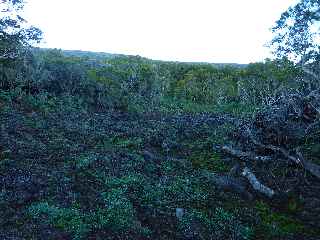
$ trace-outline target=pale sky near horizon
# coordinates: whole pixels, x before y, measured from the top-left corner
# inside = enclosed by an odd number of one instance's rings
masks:
[[[25,16],[28,22],[40,28],[44,33],[44,41],[41,45],[42,47],[93,51],[137,55],[160,60],[223,63],[245,63],[261,61],[270,56],[269,49],[263,46],[272,38],[270,29],[283,12],[297,0],[89,0],[27,0],[25,8]]]

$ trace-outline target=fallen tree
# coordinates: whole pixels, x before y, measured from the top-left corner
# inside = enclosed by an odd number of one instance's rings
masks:
[[[234,121],[237,130],[231,134],[229,145],[215,146],[215,151],[219,151],[222,155],[231,157],[238,169],[235,179],[247,180],[249,188],[245,189],[243,188],[232,191],[238,193],[247,191],[257,198],[261,197],[282,208],[287,208],[289,199],[294,200],[303,211],[298,211],[302,218],[319,228],[320,224],[317,219],[320,214],[320,208],[313,207],[320,203],[320,163],[319,159],[320,147],[320,91],[318,89],[305,94],[297,91],[284,93],[274,100],[272,105],[267,106],[258,113],[252,120],[246,121]],[[216,185],[223,185],[220,178],[215,181]],[[232,185],[233,189],[237,185]]]

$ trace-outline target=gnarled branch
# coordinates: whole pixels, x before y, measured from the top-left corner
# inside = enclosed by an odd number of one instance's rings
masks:
[[[243,176],[247,178],[251,185],[252,185],[253,189],[265,195],[270,198],[271,198],[274,196],[275,192],[270,188],[262,184],[250,170],[249,168],[245,167],[242,173]]]

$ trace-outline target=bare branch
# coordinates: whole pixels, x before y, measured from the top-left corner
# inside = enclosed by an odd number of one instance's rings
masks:
[[[253,198],[252,196],[247,190],[245,182],[238,178],[232,177],[231,176],[219,175],[212,173],[208,171],[204,171],[204,175],[207,180],[219,188],[224,190],[234,192],[250,200]]]
[[[272,150],[274,152],[278,152],[280,153],[287,158],[292,161],[296,163],[297,164],[301,163],[301,160],[298,158],[294,157],[289,154],[289,152],[282,148],[276,146],[270,145],[266,145],[259,142],[253,137],[251,132],[250,129],[247,128],[246,130],[251,141],[256,145],[262,148]]]
[[[244,152],[239,150],[234,149],[228,146],[224,146],[220,149],[223,151],[244,161],[248,161],[249,160],[253,161],[266,162],[271,160],[271,157],[267,156],[257,156],[253,153]]]
[[[297,149],[297,154],[301,160],[302,164],[304,168],[305,169],[307,170],[312,174],[318,178],[320,178],[320,166],[316,164],[306,161],[303,157],[301,153]]]
[[[250,170],[250,169],[246,167],[243,171],[242,174],[243,176],[247,178],[251,185],[252,185],[253,189],[265,195],[270,198],[271,198],[274,196],[275,192],[270,188],[262,184]]]

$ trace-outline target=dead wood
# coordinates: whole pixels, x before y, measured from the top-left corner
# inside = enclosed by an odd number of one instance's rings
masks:
[[[252,185],[253,189],[265,195],[270,198],[271,198],[274,196],[275,192],[270,188],[262,184],[250,170],[249,168],[245,167],[242,173],[243,176],[247,178],[251,185]]]
[[[320,208],[314,207],[319,205],[320,199],[320,167],[319,163],[320,149],[320,88],[316,86],[317,81],[309,81],[311,88],[297,89],[293,89],[271,96],[270,104],[265,106],[256,114],[254,118],[238,121],[233,119],[229,123],[234,125],[235,129],[229,136],[229,143],[222,146],[214,146],[215,151],[219,151],[223,156],[232,157],[231,161],[235,166],[230,172],[235,179],[245,179],[248,186],[253,186],[246,189],[248,191],[258,193],[257,197],[262,196],[269,198],[271,204],[280,209],[288,209],[291,200],[297,204],[297,209],[295,209],[295,214],[305,217],[305,221],[308,221],[319,228],[320,224],[318,220],[320,213]],[[212,181],[214,184],[225,188],[236,189],[219,177],[215,177]],[[314,80],[320,76],[313,75]],[[238,192],[240,188],[236,188]]]
[[[228,154],[238,158],[243,161],[254,161],[263,162],[267,162],[273,159],[269,156],[258,156],[254,153],[249,152],[245,152],[235,149],[230,146],[224,146],[220,149],[223,151]]]
[[[236,193],[245,198],[249,200],[253,199],[252,195],[248,192],[247,187],[245,182],[239,178],[231,177],[233,176],[223,175],[219,175],[206,171],[204,174],[205,178],[211,183],[217,187],[225,191],[228,191]]]

